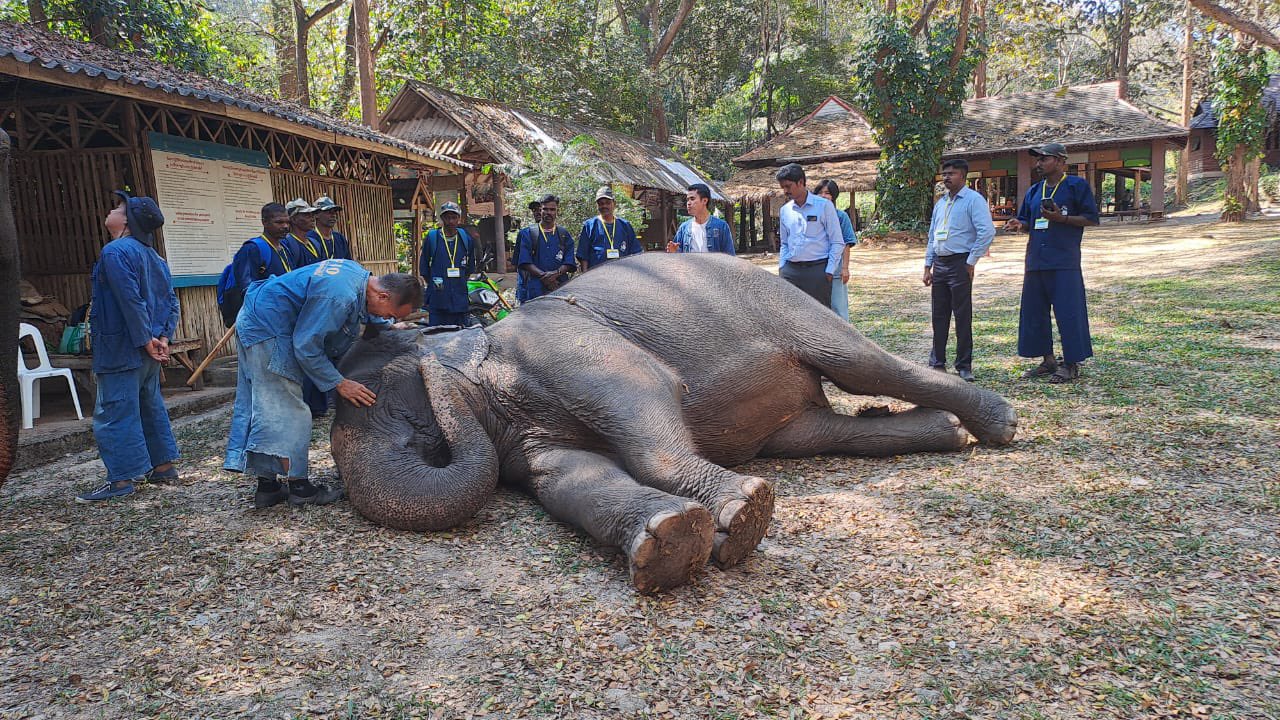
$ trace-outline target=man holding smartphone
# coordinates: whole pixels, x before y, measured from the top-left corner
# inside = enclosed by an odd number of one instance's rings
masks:
[[[1050,383],[1070,382],[1079,376],[1079,363],[1093,355],[1081,264],[1081,245],[1084,227],[1099,225],[1099,211],[1089,183],[1083,178],[1066,174],[1068,152],[1063,144],[1049,143],[1028,150],[1034,158],[1034,170],[1043,179],[1031,187],[1022,202],[1017,217],[1006,224],[1005,230],[1029,233],[1026,255],[1018,338],[1018,354],[1023,357],[1042,357],[1042,363],[1023,374],[1024,379],[1047,377]],[[1062,349],[1062,364],[1054,358],[1050,310],[1057,322]]]

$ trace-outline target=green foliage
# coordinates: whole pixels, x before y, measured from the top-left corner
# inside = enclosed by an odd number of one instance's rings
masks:
[[[1280,173],[1273,172],[1260,176],[1260,188],[1267,198],[1273,202],[1280,201]]]
[[[529,202],[540,199],[544,194],[554,194],[560,198],[558,222],[576,235],[583,222],[598,214],[594,198],[602,178],[611,177],[611,170],[593,154],[592,150],[598,146],[595,140],[588,136],[578,136],[558,150],[526,151],[524,165],[527,170],[514,175],[512,195],[513,208],[525,208]],[[647,214],[642,206],[615,187],[614,191],[617,204],[616,214],[632,224],[639,237],[647,223]]]
[[[870,35],[854,54],[855,102],[862,107],[883,150],[878,166],[876,194],[877,219],[897,230],[922,231],[926,228],[934,181],[945,145],[946,126],[964,99],[967,82],[981,56],[981,49],[972,47],[951,67],[953,51],[958,37],[958,24],[953,20],[941,22],[922,40],[912,36],[904,20],[881,14],[872,20]]]
[[[1265,50],[1252,43],[1242,44],[1228,38],[1219,43],[1214,54],[1215,77],[1213,88],[1213,104],[1218,120],[1216,155],[1226,170],[1236,147],[1245,147],[1245,163],[1262,156],[1267,128],[1267,113],[1262,104],[1262,90],[1267,86],[1268,76]]]

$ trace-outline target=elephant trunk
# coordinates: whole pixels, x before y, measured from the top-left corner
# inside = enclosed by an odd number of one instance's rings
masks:
[[[17,343],[20,272],[18,242],[11,201],[10,157],[12,146],[8,135],[0,129],[0,347],[8,349],[0,354],[0,443],[0,486],[4,481],[17,459],[20,390],[17,378]]]
[[[492,441],[448,373],[435,357],[428,354],[417,366],[422,382],[415,388],[382,387],[378,405],[368,411],[369,424],[335,424],[331,435],[334,456],[353,507],[371,521],[388,527],[418,531],[447,529],[459,525],[474,515],[493,493],[498,480],[498,456]],[[419,395],[424,385],[430,412],[448,450],[430,447],[422,440],[424,407],[414,409],[412,400],[402,396],[387,402],[388,393],[404,392]]]

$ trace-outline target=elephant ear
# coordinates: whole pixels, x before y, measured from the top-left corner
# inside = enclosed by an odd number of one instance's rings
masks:
[[[445,340],[431,348],[436,360],[442,365],[460,373],[472,383],[480,383],[479,366],[487,357],[490,351],[488,337],[482,329],[476,328],[459,331]]]

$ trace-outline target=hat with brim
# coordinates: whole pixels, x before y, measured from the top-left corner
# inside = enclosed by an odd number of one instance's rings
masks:
[[[461,216],[461,210],[459,204],[452,202],[447,202],[442,204],[438,214],[442,216],[447,213],[451,212]]]
[[[607,199],[611,201],[615,200],[614,194],[610,187],[606,186],[602,186],[597,191],[595,195],[595,200],[598,201],[602,199]]]
[[[154,245],[154,232],[164,224],[165,220],[163,215],[155,201],[149,197],[134,197],[124,191],[117,190],[112,193],[124,201],[126,220],[129,231],[133,237],[146,245],[150,246]]]
[[[337,204],[328,196],[320,196],[315,202],[313,206],[316,212],[331,211],[341,211],[343,210],[342,206]]]
[[[1056,157],[1066,159],[1068,155],[1066,147],[1059,143],[1049,143],[1030,148],[1028,152],[1033,156],[1037,156]]]
[[[285,208],[288,215],[291,218],[299,214],[312,214],[317,212],[317,208],[313,207],[304,199],[298,198],[285,204]]]

